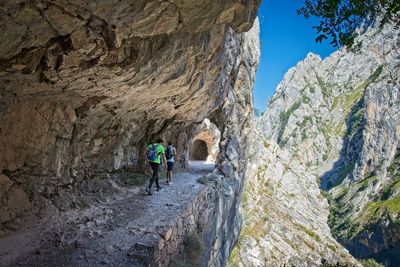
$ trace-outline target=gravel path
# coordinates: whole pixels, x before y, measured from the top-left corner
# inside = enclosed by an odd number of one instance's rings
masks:
[[[0,240],[0,266],[134,266],[144,266],[132,254],[132,245],[137,244],[144,247],[151,247],[160,239],[168,225],[172,225],[179,214],[184,211],[186,207],[206,186],[197,183],[196,179],[212,170],[214,164],[198,162],[191,162],[189,171],[176,173],[173,178],[171,186],[161,182],[162,189],[158,192],[154,190],[153,195],[149,197],[143,188],[131,188],[122,193],[114,194],[103,203],[87,209],[70,211],[62,214],[58,218],[42,222],[35,229],[22,233],[16,233]]]

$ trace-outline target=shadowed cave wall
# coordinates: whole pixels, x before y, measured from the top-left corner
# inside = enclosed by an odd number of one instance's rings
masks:
[[[206,161],[208,156],[208,150],[206,142],[202,140],[198,139],[194,141],[191,148],[190,149],[190,153],[189,157],[191,161],[192,160]]]

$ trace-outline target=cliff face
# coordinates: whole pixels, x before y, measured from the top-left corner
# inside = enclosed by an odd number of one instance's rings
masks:
[[[243,197],[243,207],[245,219],[244,229],[238,247],[231,259],[235,262],[259,266],[266,264],[271,266],[288,263],[298,266],[313,266],[324,262],[354,262],[332,236],[349,249],[355,257],[370,257],[398,248],[399,240],[399,161],[400,113],[399,30],[389,25],[382,29],[370,28],[360,36],[364,46],[357,54],[342,49],[324,60],[311,53],[295,67],[288,71],[269,104],[266,114],[256,122],[259,127],[253,135],[261,136],[251,151],[249,178]],[[388,265],[391,256],[386,256]]]
[[[237,237],[240,221],[237,198],[242,189],[247,149],[241,149],[247,142],[252,109],[252,86],[258,59],[258,23],[250,33],[240,33],[251,29],[260,1],[146,1],[58,1],[3,1],[0,5],[1,30],[0,35],[0,209],[1,235],[5,235],[12,229],[24,227],[28,217],[41,217],[54,207],[63,211],[78,206],[76,192],[82,190],[82,184],[98,183],[114,172],[130,168],[141,170],[144,166],[144,153],[147,142],[157,137],[173,141],[182,153],[179,161],[184,165],[188,157],[189,146],[199,125],[207,118],[217,127],[221,134],[217,159],[218,173],[225,177],[213,207],[210,219],[209,251],[208,260],[220,266],[224,263]]]

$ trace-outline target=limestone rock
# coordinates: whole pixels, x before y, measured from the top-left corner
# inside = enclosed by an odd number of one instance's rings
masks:
[[[277,266],[283,264],[299,266],[316,266],[324,261],[357,264],[333,238],[331,234],[357,257],[373,257],[375,253],[390,253],[390,249],[398,243],[398,181],[400,121],[399,108],[399,30],[389,25],[380,30],[372,25],[361,37],[364,46],[356,53],[342,49],[323,60],[317,55],[311,53],[294,67],[288,71],[271,100],[264,116],[255,123],[260,127],[253,134],[256,141],[250,153],[247,184],[243,196],[244,225],[241,240],[233,254],[231,261],[243,266]],[[326,192],[320,194],[320,188]]]
[[[75,195],[86,189],[91,191],[111,189],[100,185],[105,183],[102,179],[125,169],[141,171],[147,167],[144,155],[147,144],[157,137],[172,141],[180,152],[179,163],[184,165],[187,160],[189,145],[198,126],[207,118],[221,132],[216,172],[225,176],[226,180],[210,204],[210,226],[203,234],[208,250],[201,255],[204,263],[219,266],[224,265],[236,241],[240,224],[238,196],[242,190],[247,149],[237,149],[246,146],[250,129],[252,105],[252,86],[259,56],[258,39],[258,24],[254,22],[260,1],[223,0],[181,1],[131,0],[83,1],[58,0],[52,1],[19,1],[7,0],[2,2],[0,9],[0,112],[0,171],[28,190],[35,203],[46,203],[46,207],[69,209],[75,205]],[[22,218],[30,214],[39,214],[40,205],[21,209],[13,206],[20,189],[3,185],[8,207],[15,208],[16,216]]]
[[[205,119],[199,127],[195,131],[195,136],[193,139],[193,143],[189,152],[189,158],[193,157],[196,158],[201,158],[202,155],[197,155],[202,152],[201,146],[203,146],[205,150],[205,154],[202,159],[211,162],[215,162],[219,153],[219,145],[221,137],[221,133],[215,124],[211,123],[209,119]]]

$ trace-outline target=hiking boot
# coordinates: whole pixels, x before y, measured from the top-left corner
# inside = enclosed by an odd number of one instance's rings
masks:
[[[160,186],[156,188],[156,191],[160,191],[162,187]]]
[[[145,189],[148,194],[148,195],[152,195],[151,189],[147,187],[145,188],[147,189]]]

